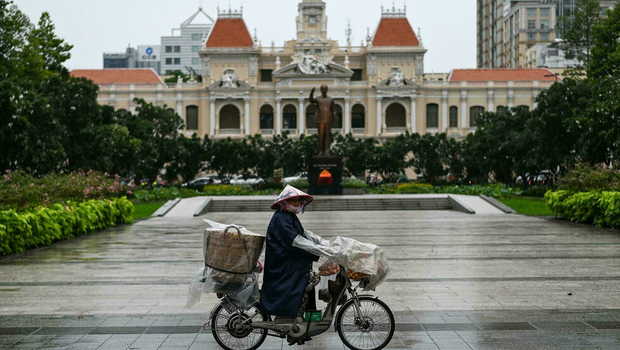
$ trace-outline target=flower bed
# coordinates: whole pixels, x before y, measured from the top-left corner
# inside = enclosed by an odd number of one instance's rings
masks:
[[[111,200],[94,200],[78,203],[55,204],[48,207],[38,207],[27,211],[19,212],[14,209],[10,210],[0,211],[0,256],[24,252],[28,249],[50,245],[57,241],[76,237],[118,225],[131,222],[134,205],[124,197]]]

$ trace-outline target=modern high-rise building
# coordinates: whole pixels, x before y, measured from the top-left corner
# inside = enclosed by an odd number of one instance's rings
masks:
[[[161,45],[140,45],[136,48],[129,47],[123,52],[103,54],[103,69],[120,68],[152,68],[159,74],[167,75],[174,71],[181,71],[187,74],[195,73],[202,74],[201,63],[199,51],[210,33],[214,20],[200,7],[195,13],[182,23],[179,28],[172,29],[172,36],[161,36]]]
[[[530,48],[544,44],[549,45],[561,36],[560,25],[562,17],[571,17],[574,13],[577,0],[477,0],[477,64],[479,68],[519,68],[527,66],[528,58],[527,52]],[[601,0],[601,14],[616,4],[619,0]]]
[[[162,74],[167,75],[174,71],[181,71],[185,73],[194,73],[201,74],[201,62],[199,53],[204,41],[207,39],[213,25],[214,21],[201,7],[195,13],[181,24],[179,28],[172,29],[172,36],[163,36],[161,39],[161,58]]]

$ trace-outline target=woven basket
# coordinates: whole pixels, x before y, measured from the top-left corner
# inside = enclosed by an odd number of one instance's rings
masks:
[[[265,238],[261,236],[242,235],[238,227],[230,226],[223,231],[216,230],[208,231],[205,235],[205,265],[220,272],[239,275],[248,274],[254,270],[257,261],[261,254]]]

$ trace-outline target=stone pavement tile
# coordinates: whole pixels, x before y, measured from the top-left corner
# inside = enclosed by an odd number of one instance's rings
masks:
[[[83,335],[63,335],[54,337],[47,343],[50,345],[59,345],[57,346],[70,345],[79,342],[79,340],[85,335],[81,334]]]
[[[596,330],[591,326],[582,322],[561,322],[539,321],[531,322],[532,326],[540,330],[545,331],[550,331],[562,333],[590,332],[594,332]]]
[[[9,346],[16,343],[25,337],[25,335],[0,335],[0,348],[3,346]]]
[[[99,349],[102,350],[114,350],[125,349],[129,348],[131,344],[135,342],[136,339],[140,336],[136,334],[131,335],[127,334],[122,334],[120,335],[113,335],[104,342]]]
[[[181,346],[189,347],[195,340],[197,336],[197,334],[170,334],[164,341],[162,344],[162,347]]]
[[[81,343],[91,343],[102,344],[112,337],[112,335],[97,335],[89,334],[84,336],[78,341]]]
[[[410,346],[410,349],[415,350],[440,350],[438,346],[435,344],[421,343],[417,343],[419,344],[414,344]]]

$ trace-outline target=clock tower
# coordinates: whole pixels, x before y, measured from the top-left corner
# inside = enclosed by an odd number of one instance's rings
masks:
[[[298,6],[297,29],[297,40],[301,42],[323,42],[327,41],[327,28],[326,3],[321,0],[303,0]]]

